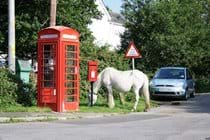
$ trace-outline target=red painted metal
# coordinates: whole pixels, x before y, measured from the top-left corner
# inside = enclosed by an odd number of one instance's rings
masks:
[[[51,26],[53,27],[46,28],[42,30],[38,33],[38,90],[38,106],[43,107],[50,107],[54,111],[58,112],[62,112],[70,110],[79,110],[79,50],[79,33],[74,29],[62,26]]]
[[[88,61],[88,81],[93,82],[95,82],[97,80],[98,70],[98,65],[97,61]]]

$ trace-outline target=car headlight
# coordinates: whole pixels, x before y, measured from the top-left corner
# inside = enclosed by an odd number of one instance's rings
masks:
[[[179,87],[184,87],[184,83],[178,83],[174,86]]]
[[[153,87],[154,86],[154,82],[152,80],[149,84],[150,87]]]
[[[178,83],[174,86],[179,87],[183,89],[187,88],[186,87],[186,83]]]

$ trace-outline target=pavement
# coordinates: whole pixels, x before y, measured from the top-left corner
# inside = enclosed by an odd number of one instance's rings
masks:
[[[88,118],[95,118],[102,117],[111,116],[119,114],[120,113],[89,113],[71,112],[66,113],[50,112],[15,112],[0,112],[0,123],[4,123],[19,122],[29,122],[44,121],[61,120],[77,119]]]

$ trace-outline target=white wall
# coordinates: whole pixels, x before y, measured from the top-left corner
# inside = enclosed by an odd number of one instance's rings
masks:
[[[110,34],[108,43],[112,45],[114,47],[111,49],[118,49],[118,48],[121,44],[121,40],[120,35],[124,33],[125,29],[124,26],[120,25],[122,24],[118,24],[114,23],[116,24],[110,23],[110,29],[109,34]]]
[[[116,47],[120,45],[120,34],[122,34],[125,30],[125,29],[122,25],[117,23],[113,23],[111,22],[111,18],[107,10],[106,9],[102,0],[96,0],[96,4],[98,5],[98,10],[102,12],[103,16],[101,20],[94,19],[92,20],[93,22],[90,26],[89,24],[89,29],[92,31],[93,35],[95,38],[95,43],[99,45],[100,46],[107,44],[111,45],[112,47],[111,46],[110,50],[113,50],[118,48]]]

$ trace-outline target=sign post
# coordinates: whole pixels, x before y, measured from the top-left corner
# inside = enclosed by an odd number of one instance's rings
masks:
[[[132,68],[134,71],[135,67],[135,60],[136,59],[132,58]]]
[[[129,45],[128,49],[125,54],[125,57],[130,58],[132,58],[132,68],[134,71],[135,67],[135,58],[142,58],[142,57],[140,53],[136,47],[135,46],[134,42],[132,40]]]

